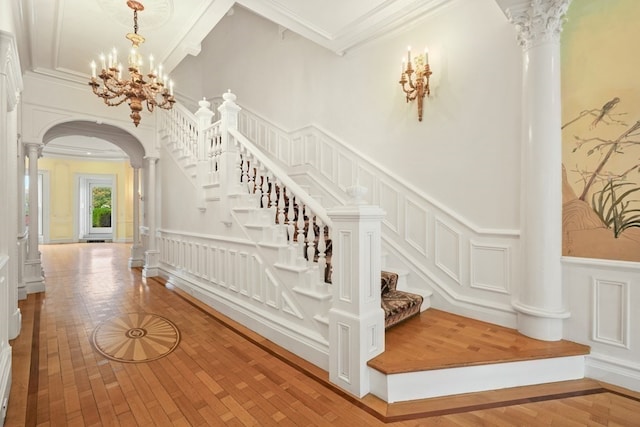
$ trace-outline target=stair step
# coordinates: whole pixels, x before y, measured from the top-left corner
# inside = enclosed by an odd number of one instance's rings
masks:
[[[456,394],[578,379],[584,377],[585,356],[589,354],[589,347],[568,341],[547,342],[529,338],[512,329],[433,309],[430,309],[387,330],[385,352],[369,361],[371,380],[371,392],[382,399],[391,402],[428,398]]]

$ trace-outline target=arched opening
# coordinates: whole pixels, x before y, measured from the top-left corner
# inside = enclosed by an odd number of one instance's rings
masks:
[[[40,188],[47,193],[40,199],[47,202],[42,208],[42,243],[53,243],[111,241],[120,242],[133,242],[134,246],[139,246],[136,230],[139,226],[139,171],[142,166],[145,150],[138,138],[115,126],[88,121],[72,121],[54,125],[43,136],[43,158],[39,160],[39,169],[47,183]]]

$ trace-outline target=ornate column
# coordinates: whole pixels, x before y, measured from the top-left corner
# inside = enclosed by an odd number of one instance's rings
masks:
[[[27,293],[45,292],[44,277],[41,264],[41,258],[39,250],[38,197],[38,159],[40,155],[42,147],[41,143],[28,142],[24,144],[26,148],[29,161],[29,198],[28,202],[29,206],[29,219],[27,249],[27,258],[25,262],[25,283]]]
[[[368,361],[384,351],[385,346],[384,333],[384,312],[381,306],[381,223],[385,212],[377,206],[365,205],[362,197],[367,190],[362,187],[353,187],[347,190],[352,199],[349,204],[331,209],[327,212],[333,223],[333,280],[331,288],[333,293],[332,306],[329,311],[329,373],[331,382],[357,396],[361,397],[370,392],[370,377],[367,365]]]
[[[519,43],[523,50],[523,120],[521,198],[521,216],[523,275],[520,290],[513,305],[518,314],[518,330],[527,336],[550,341],[563,339],[563,320],[571,314],[564,309],[561,262],[562,248],[561,106],[560,77],[560,35],[565,14],[571,0],[545,0],[511,1],[512,6],[506,8],[506,15],[516,27]]]
[[[158,275],[158,270],[159,252],[157,248],[156,229],[156,213],[157,208],[156,203],[156,163],[159,158],[151,157],[145,157],[145,161],[147,166],[147,181],[145,199],[146,224],[148,232],[147,248],[145,252],[145,259],[143,271],[142,270],[143,277],[154,277]]]
[[[133,204],[133,244],[131,248],[131,253],[128,264],[130,268],[143,266],[144,262],[144,252],[140,237],[140,198],[139,179],[140,167],[133,166],[133,186],[132,190]]]

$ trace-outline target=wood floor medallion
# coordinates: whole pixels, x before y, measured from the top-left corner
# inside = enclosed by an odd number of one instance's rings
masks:
[[[180,334],[178,329],[172,322],[165,318],[154,314],[146,313],[129,313],[106,320],[95,328],[92,337],[92,342],[96,350],[105,357],[115,361],[131,363],[152,361],[168,355],[178,346],[180,339]]]

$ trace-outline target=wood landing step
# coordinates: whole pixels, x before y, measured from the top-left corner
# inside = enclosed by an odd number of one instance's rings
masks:
[[[371,392],[388,403],[442,396],[579,379],[584,377],[585,356],[591,351],[587,346],[564,340],[552,342],[538,340],[527,337],[512,329],[476,320],[431,308],[386,331],[385,352],[370,361]]]

